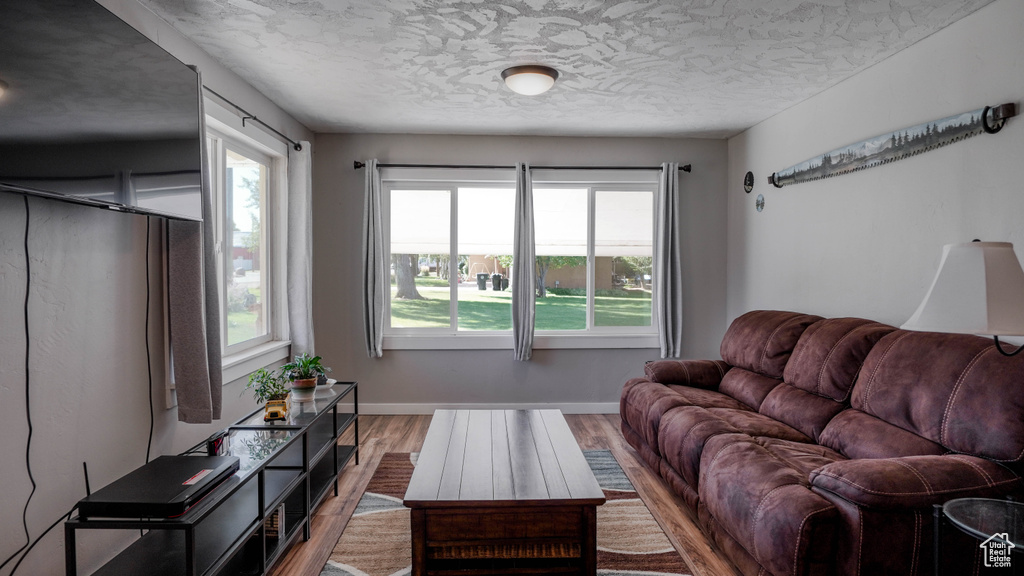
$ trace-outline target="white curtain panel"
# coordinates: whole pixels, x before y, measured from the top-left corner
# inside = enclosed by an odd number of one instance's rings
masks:
[[[363,229],[362,258],[364,291],[363,295],[364,327],[366,348],[369,357],[382,357],[383,345],[384,305],[389,280],[385,273],[385,261],[382,222],[382,188],[379,167],[376,158],[366,162],[366,172]]]
[[[661,358],[676,358],[680,356],[682,337],[682,280],[678,212],[679,200],[678,177],[678,163],[663,163],[657,202],[655,237],[654,280],[654,297],[659,331]]]
[[[287,227],[287,283],[288,329],[292,354],[314,353],[314,331],[312,305],[312,197],[311,174],[311,151],[309,142],[303,141],[299,143],[302,149],[297,151],[290,147],[288,161]]]
[[[532,175],[528,164],[517,163],[516,170],[515,225],[513,252],[512,277],[512,325],[515,360],[526,361],[531,358],[534,333],[536,268],[535,263],[535,236],[532,185]]]

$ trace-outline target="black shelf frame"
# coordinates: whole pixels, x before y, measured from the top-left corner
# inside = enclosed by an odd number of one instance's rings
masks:
[[[179,518],[149,518],[127,519],[74,517],[65,523],[66,576],[78,576],[76,530],[141,530],[142,535],[90,576],[227,576],[241,573],[266,574],[301,535],[304,541],[310,537],[312,515],[327,496],[332,484],[334,495],[338,496],[338,476],[350,460],[359,461],[358,386],[357,382],[337,382],[330,389],[331,397],[316,405],[312,416],[300,411],[293,419],[298,423],[260,422],[262,406],[227,428],[227,432],[253,430],[258,431],[289,430],[295,433],[262,459],[258,465],[230,477]],[[285,503],[284,533],[277,538],[269,538],[265,532],[265,519],[276,511],[281,503]],[[339,445],[339,439],[349,428],[353,428],[354,445]],[[339,412],[337,405],[351,396],[352,412]]]

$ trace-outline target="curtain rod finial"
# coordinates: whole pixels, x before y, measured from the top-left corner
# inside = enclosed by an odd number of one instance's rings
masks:
[[[353,162],[354,169],[361,169],[365,167],[366,165],[365,163],[357,160]]]
[[[692,168],[690,164],[686,164],[681,167],[681,170],[685,172],[690,173],[692,170]]]

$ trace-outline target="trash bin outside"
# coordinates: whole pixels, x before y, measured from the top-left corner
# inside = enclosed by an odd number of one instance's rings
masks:
[[[502,276],[499,274],[493,274],[491,277],[492,283],[492,287],[493,291],[501,291],[501,282]]]
[[[509,284],[509,280],[507,277],[503,277],[501,281],[501,290],[504,291],[508,288]]]
[[[478,273],[476,276],[477,280],[478,290],[486,291],[487,285],[488,273]]]

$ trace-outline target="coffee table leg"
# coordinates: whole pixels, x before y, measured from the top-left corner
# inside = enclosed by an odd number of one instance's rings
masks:
[[[424,509],[413,509],[410,511],[411,525],[411,537],[412,559],[411,576],[426,576],[427,572],[426,567],[426,515]]]
[[[596,506],[587,506],[583,508],[584,532],[582,540],[582,549],[584,574],[590,576],[596,575]]]

